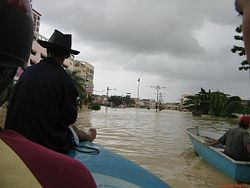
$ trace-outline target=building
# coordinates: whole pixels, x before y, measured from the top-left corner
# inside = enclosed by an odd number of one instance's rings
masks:
[[[35,36],[32,44],[32,47],[30,55],[29,61],[27,65],[27,66],[31,66],[37,63],[43,58],[47,56],[46,49],[44,48],[39,44],[38,45],[37,39],[46,40],[48,39],[44,37],[38,33],[34,35],[36,35],[36,38]]]
[[[41,14],[35,10],[33,9],[32,8],[33,14],[33,18],[34,32],[34,38],[36,38],[39,33],[40,25],[40,20]]]

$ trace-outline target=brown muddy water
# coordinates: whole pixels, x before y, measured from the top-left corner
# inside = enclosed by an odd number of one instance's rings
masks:
[[[237,125],[237,120],[216,119],[205,117],[193,117],[190,113],[184,112],[164,110],[156,113],[155,110],[139,109],[130,108],[120,109],[108,108],[107,113],[103,107],[100,111],[93,111],[83,110],[79,112],[78,118],[76,124],[84,129],[91,127],[97,128],[98,136],[94,142],[99,144],[115,152],[147,169],[174,188],[204,188],[217,187],[221,188],[232,187],[250,187],[249,185],[239,185],[234,181],[216,169],[210,166],[203,160],[198,157],[194,152],[190,141],[185,131],[188,128],[198,126],[218,132],[225,132],[231,126]],[[3,124],[5,114],[1,108],[0,113],[0,125]]]

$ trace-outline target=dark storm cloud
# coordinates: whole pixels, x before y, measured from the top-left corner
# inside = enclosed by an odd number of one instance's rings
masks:
[[[147,80],[157,79],[162,82],[170,85],[174,83],[172,90],[174,95],[180,95],[186,92],[190,92],[195,88],[206,87],[217,88],[224,88],[233,92],[239,89],[238,81],[244,87],[247,83],[246,76],[238,71],[239,62],[243,60],[229,51],[234,42],[233,37],[235,27],[240,24],[240,19],[234,10],[233,1],[223,0],[205,0],[100,0],[33,0],[34,7],[42,14],[41,21],[41,28],[45,24],[63,31],[73,33],[73,42],[79,46],[81,52],[80,56],[85,58],[94,64],[97,72],[101,69],[109,71],[114,70],[128,71],[128,77],[131,72],[150,77],[143,80]],[[228,87],[228,81],[232,83],[232,86]],[[116,82],[112,78],[108,82]],[[98,83],[104,81],[103,80],[96,80]],[[114,78],[118,82],[118,78]],[[122,79],[119,83],[123,83]]]
[[[192,29],[201,27],[204,17],[198,14],[204,14],[202,7],[207,9],[207,5],[199,3],[192,4],[190,0],[186,3],[175,1],[158,0],[158,1],[141,0],[137,1],[133,0],[129,1],[122,0],[118,1],[114,0],[95,1],[91,0],[79,1],[37,1],[35,2],[42,15],[42,20],[56,26],[72,30],[77,33],[82,41],[88,41],[101,46],[104,44],[107,46],[137,53],[140,52],[151,53],[166,52],[177,55],[192,53],[201,53],[202,51],[196,40],[192,34]],[[209,11],[204,11],[208,13]]]

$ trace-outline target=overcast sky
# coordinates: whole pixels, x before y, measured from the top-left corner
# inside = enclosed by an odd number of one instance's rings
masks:
[[[235,27],[241,23],[241,17],[234,11],[234,1],[222,0],[129,0],[33,0],[33,6],[41,15],[40,33],[49,39],[55,28],[65,33],[73,33],[73,48],[81,52],[75,59],[87,61],[95,67],[94,88],[96,94],[104,94],[108,85],[112,89],[110,95],[125,95],[130,92],[132,97],[137,97],[138,79],[141,78],[139,98],[156,99],[156,89],[150,86],[160,86],[164,102],[177,102],[182,94],[195,94],[199,92],[201,87],[207,90],[224,92],[232,96],[236,95],[244,99],[250,99],[249,73],[237,70],[243,59],[230,52],[231,47],[236,43],[233,37],[235,33]]]

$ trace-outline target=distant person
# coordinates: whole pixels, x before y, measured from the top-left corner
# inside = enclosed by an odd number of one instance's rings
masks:
[[[26,188],[30,187],[35,188],[66,188],[96,188],[95,182],[91,174],[85,166],[78,161],[65,155],[53,151],[31,141],[27,139],[20,134],[12,130],[0,130],[0,188],[12,188],[16,187],[21,188]],[[7,88],[12,82],[17,69],[19,66],[24,67],[28,60],[34,35],[33,34],[33,24],[30,0],[0,0],[1,17],[0,22],[1,27],[0,32],[0,106],[5,102],[6,92]],[[24,105],[21,109],[25,109]],[[26,126],[26,124],[22,124],[22,126]]]
[[[80,52],[71,49],[71,34],[64,34],[57,30],[56,29],[48,41],[38,40],[38,43],[43,47],[47,49],[47,57],[42,60],[38,63],[28,68],[22,75],[16,85],[7,113],[5,129],[12,129],[18,132],[30,140],[56,151],[63,153],[67,153],[74,144],[78,144],[79,140],[93,141],[96,137],[96,129],[90,128],[87,133],[77,128],[74,124],[77,117],[77,104],[76,100],[79,95],[71,77],[66,72],[63,67],[64,60],[72,54],[76,55]]]
[[[219,143],[226,146],[225,147],[224,153],[232,158],[236,160],[245,161],[250,161],[250,141],[249,132],[247,131],[249,127],[250,119],[248,116],[241,116],[240,118],[239,125],[238,127],[229,129],[224,135],[217,140],[214,141],[206,144],[209,146],[211,146],[219,144]]]

